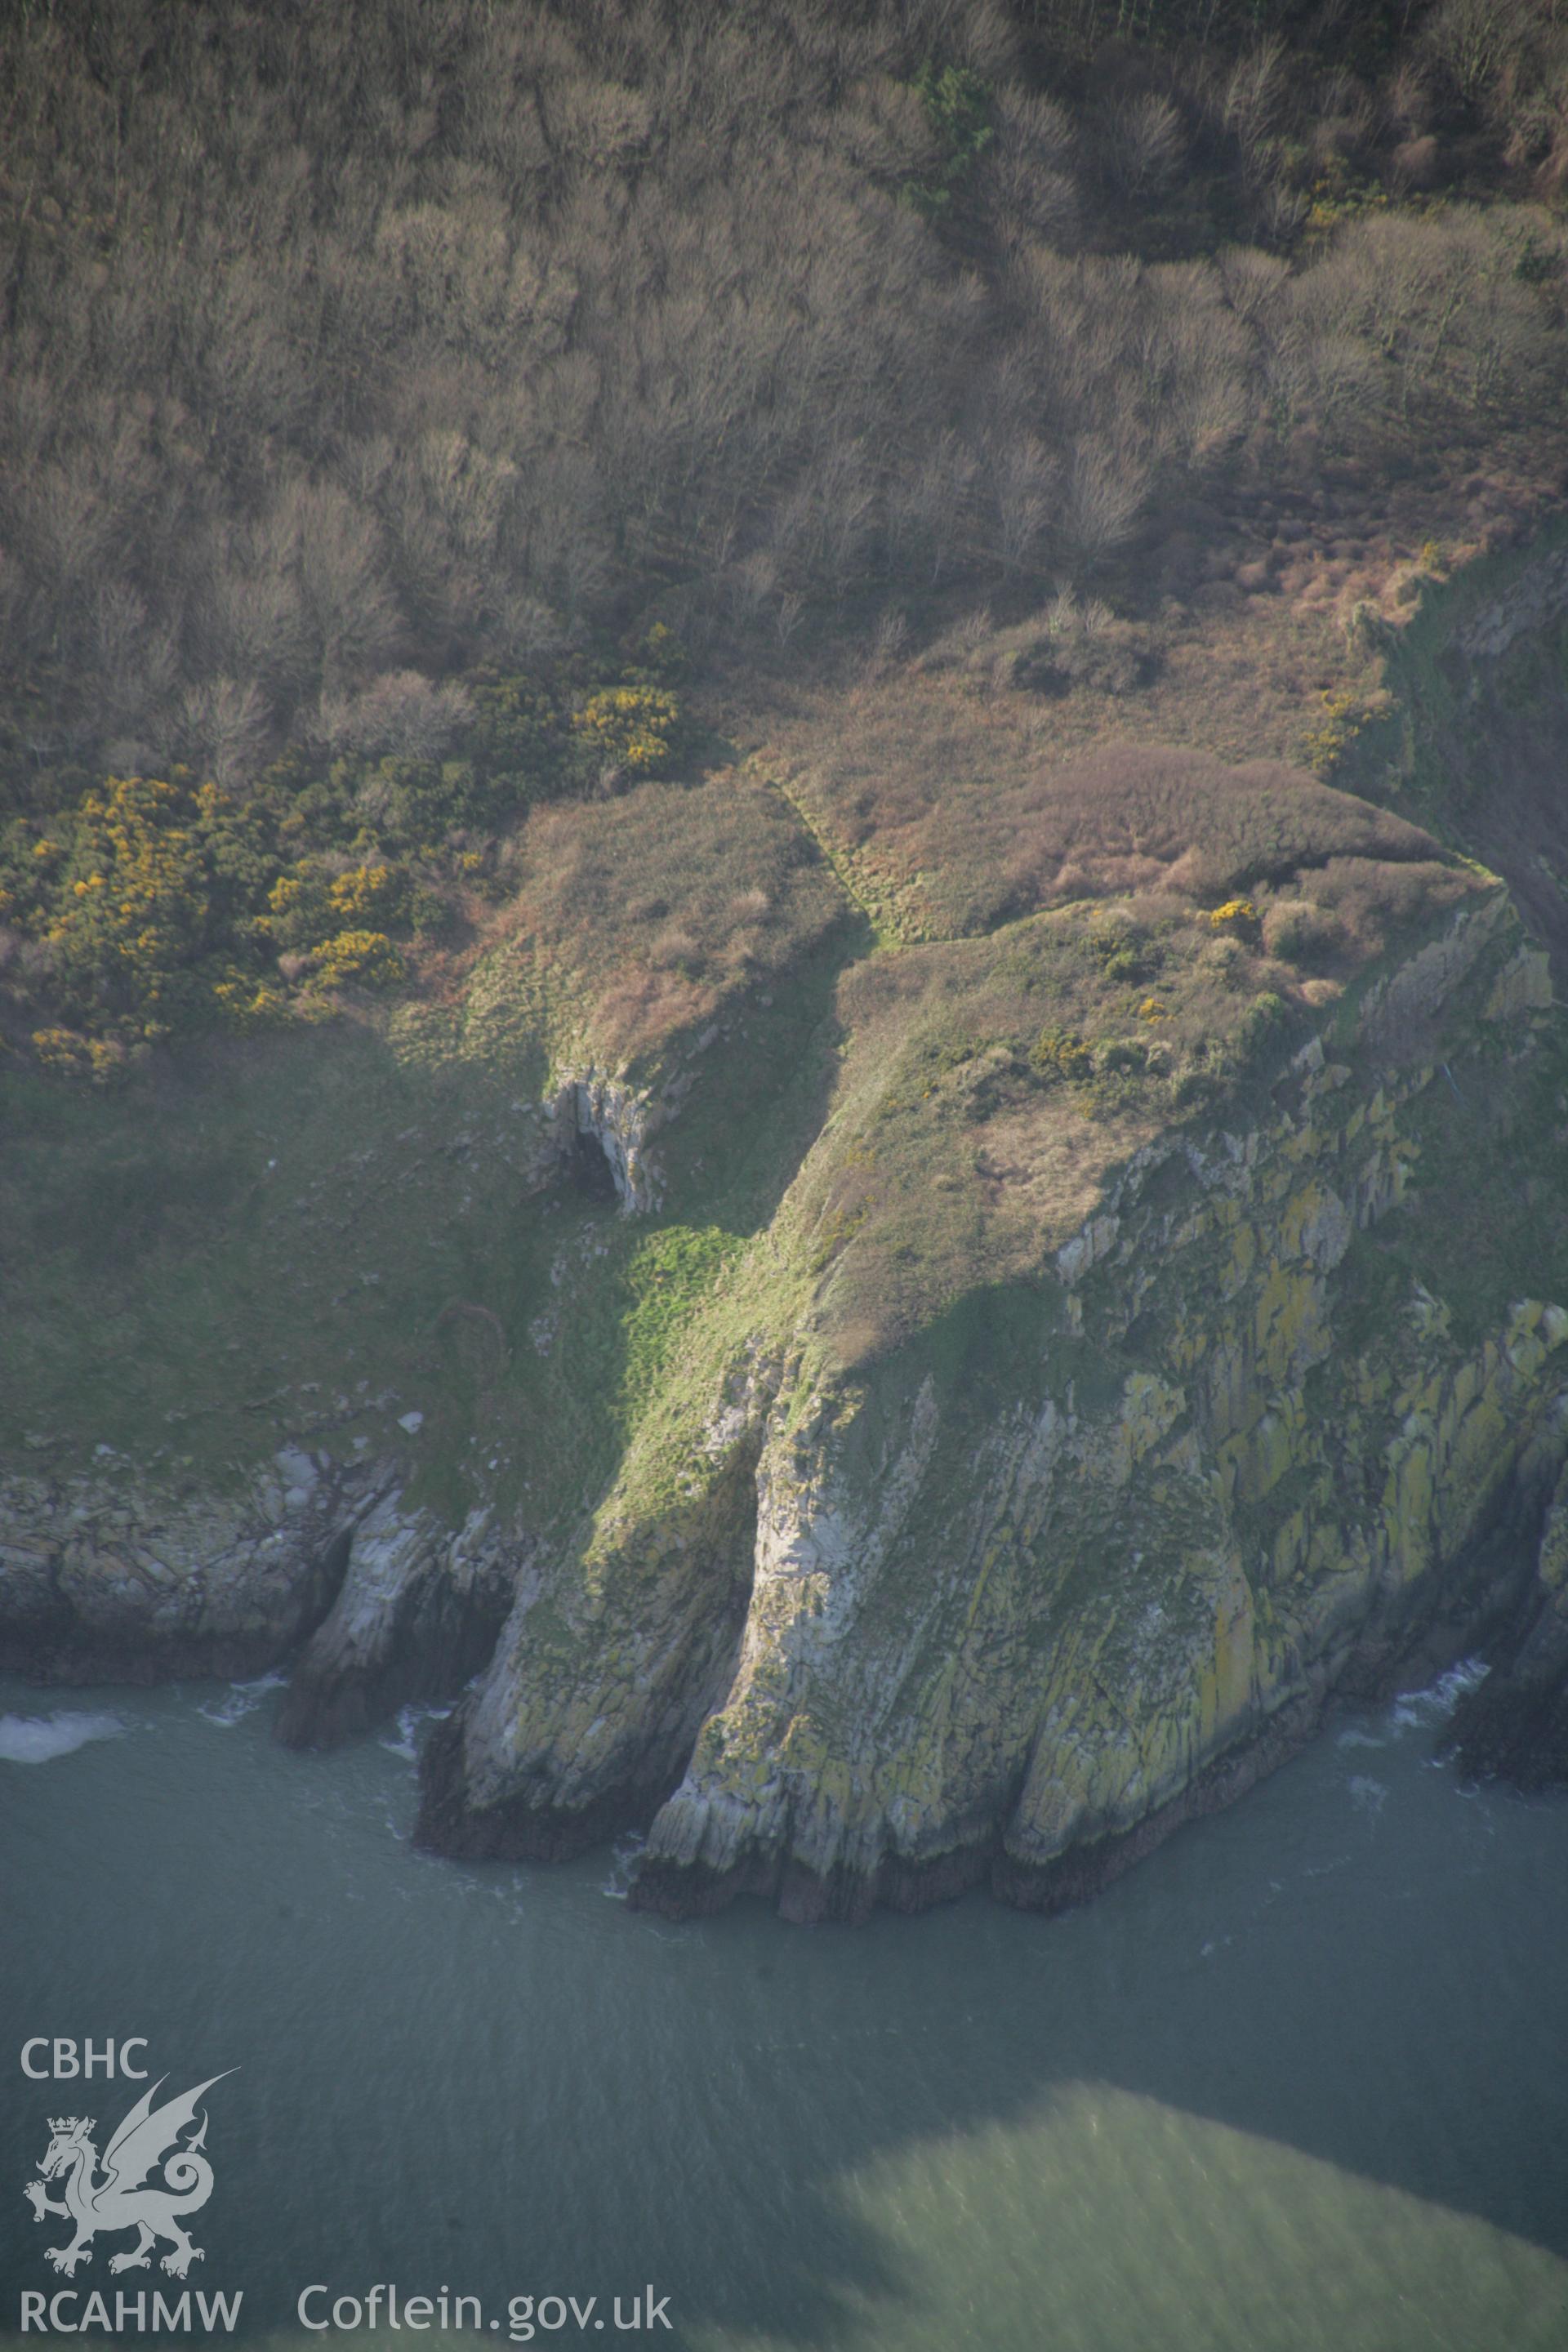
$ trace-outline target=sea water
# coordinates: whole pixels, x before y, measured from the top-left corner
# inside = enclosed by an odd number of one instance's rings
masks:
[[[1456,1682],[1334,1721],[1313,1746],[1224,1816],[1191,1825],[1090,1906],[1051,1920],[1012,1914],[981,1897],[859,1930],[786,1927],[758,1903],[680,1927],[635,1913],[624,1900],[635,1841],[558,1868],[454,1865],[410,1846],[423,1710],[323,1758],[274,1746],[275,1678],[247,1685],[47,1694],[0,1685],[0,1999],[8,2094],[0,2127],[0,2329],[19,2342],[23,2295],[76,2291],[58,2317],[80,2319],[90,2290],[144,2292],[241,2293],[237,2338],[337,2347],[456,2341],[440,2313],[496,2343],[651,2342],[736,2352],[1563,2352],[1568,2331],[1568,1801],[1468,1786],[1432,1749]],[[100,2153],[142,2082],[26,2075],[52,2058],[34,2042],[143,2040],[161,2099],[221,2075],[203,2101],[213,2192],[188,2226],[204,2256],[182,2283],[158,2269],[109,2273],[132,2238],[102,2236],[68,2282],[46,2261],[71,2230],[25,2203],[57,2113],[92,2114]],[[437,2325],[411,2330],[405,2311],[421,2295]]]

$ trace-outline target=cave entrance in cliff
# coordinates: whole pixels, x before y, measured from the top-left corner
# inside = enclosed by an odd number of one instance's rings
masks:
[[[578,1131],[567,1155],[567,1178],[572,1190],[583,1200],[598,1204],[614,1203],[619,1197],[615,1168],[608,1151],[596,1135],[590,1131]]]

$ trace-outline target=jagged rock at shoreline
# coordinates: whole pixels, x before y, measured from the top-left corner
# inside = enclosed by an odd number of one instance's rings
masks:
[[[356,1518],[366,1508],[358,1480],[340,1478],[301,1448],[287,1448],[237,1496],[223,1497],[163,1493],[123,1466],[94,1475],[13,1475],[0,1481],[0,1572],[6,1653],[23,1669],[58,1680],[152,1680],[183,1675],[239,1675],[264,1672],[288,1656],[325,1617],[342,1578]]]
[[[1025,1906],[1076,1900],[1194,1813],[1231,1801],[1313,1733],[1326,1706],[1489,1643],[1495,1671],[1458,1709],[1452,1734],[1468,1764],[1528,1780],[1568,1773],[1568,1283],[1552,1219],[1568,1125],[1568,1060],[1548,963],[1500,882],[1397,819],[1277,770],[1210,773],[1191,753],[1136,753],[1161,791],[1193,795],[1207,895],[1157,875],[1094,898],[1048,894],[966,931],[874,948],[791,797],[746,783],[805,903],[792,1013],[784,961],[673,1023],[660,1049],[618,1063],[577,1009],[542,1045],[528,1031],[562,968],[515,986],[521,951],[504,946],[477,975],[460,1022],[415,1039],[439,1064],[467,1021],[503,1073],[462,1126],[421,1109],[400,1077],[345,1205],[334,1167],[274,1213],[284,1269],[313,1231],[361,1347],[395,1246],[410,1264],[471,1211],[453,1274],[424,1284],[398,1388],[361,1378],[251,1466],[162,1486],[123,1454],[39,1453],[0,1482],[0,1657],[57,1680],[251,1674],[293,1659],[280,1734],[303,1748],[350,1735],[411,1699],[463,1695],[426,1748],[418,1838],[446,1853],[555,1859],[630,1826],[645,1832],[633,1903],[686,1915],[752,1892],[801,1920],[917,1907],[978,1883]],[[1376,940],[1297,987],[1269,947],[1335,865]],[[1257,907],[1237,833],[1243,784],[1286,814]],[[1510,646],[1506,601],[1471,623],[1484,659]],[[485,1267],[527,1255],[529,1285],[491,1294]]]
[[[229,1497],[172,1496],[123,1473],[91,1478],[10,1477],[0,1483],[0,1586],[8,1662],[45,1680],[82,1682],[257,1675],[294,1661],[279,1734],[291,1745],[321,1746],[380,1719],[408,1700],[447,1693],[485,1660],[515,1583],[479,1522],[453,1534],[422,1512],[405,1513],[389,1469],[368,1465],[345,1473],[329,1456],[291,1446]]]
[[[1536,1557],[1536,1573],[1515,1612],[1510,1635],[1488,1677],[1460,1696],[1445,1742],[1467,1771],[1479,1778],[1497,1776],[1526,1790],[1568,1785],[1568,1470],[1564,1470],[1547,1512]]]
[[[498,1542],[480,1512],[455,1534],[424,1511],[407,1512],[395,1488],[374,1502],[353,1527],[344,1570],[331,1608],[314,1629],[294,1667],[277,1729],[287,1745],[325,1746],[384,1717],[409,1700],[440,1696],[458,1687],[488,1659],[517,1579],[513,1546]]]

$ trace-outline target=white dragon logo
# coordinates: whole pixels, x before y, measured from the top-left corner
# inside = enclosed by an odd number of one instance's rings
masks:
[[[46,2259],[58,2271],[72,2276],[79,2263],[92,2260],[90,2240],[100,2231],[111,2234],[133,2228],[140,2233],[135,2247],[110,2258],[110,2273],[147,2266],[155,2242],[168,2239],[174,2251],[161,2259],[163,2272],[184,2278],[192,2261],[204,2259],[203,2250],[193,2244],[179,2218],[199,2210],[210,2198],[215,2176],[204,2148],[207,2119],[183,2147],[178,2136],[195,2120],[199,2100],[221,2074],[153,2109],[153,2100],[166,2076],[151,2085],[123,2119],[104,2152],[102,2179],[97,2179],[100,2159],[92,2139],[93,2117],[50,2118],[51,2140],[39,2165],[40,2178],[25,2185],[37,2221],[51,2215],[74,2221],[76,2234],[68,2245],[46,2249]],[[46,2182],[64,2174],[64,2202],[47,2198]],[[162,2168],[162,2181],[149,2184],[147,2175]]]

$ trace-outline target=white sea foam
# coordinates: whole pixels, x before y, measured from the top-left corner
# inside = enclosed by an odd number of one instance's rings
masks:
[[[637,1862],[646,1844],[645,1837],[636,1833],[629,1833],[617,1841],[614,1848],[611,1870],[600,1891],[609,1899],[623,1901],[627,1897]]]
[[[1388,1720],[1391,1734],[1396,1738],[1410,1729],[1434,1730],[1450,1718],[1463,1696],[1479,1686],[1490,1670],[1481,1660],[1473,1657],[1461,1661],[1426,1687],[1397,1695]]]
[[[121,1736],[128,1727],[119,1717],[106,1714],[62,1711],[45,1717],[0,1716],[0,1760],[27,1764],[43,1763],[71,1752],[92,1741]]]
[[[200,1703],[196,1711],[218,1727],[230,1728],[260,1706],[268,1692],[284,1685],[287,1678],[281,1672],[271,1672],[249,1681],[233,1683],[223,1697],[216,1701]]]
[[[1374,1818],[1381,1812],[1388,1793],[1387,1786],[1368,1776],[1358,1775],[1352,1778],[1349,1783],[1349,1792],[1352,1801],[1358,1808]]]
[[[450,1706],[412,1703],[400,1709],[396,1720],[396,1737],[384,1738],[379,1744],[389,1752],[413,1763],[418,1760],[421,1734],[427,1724],[445,1719],[451,1712]]]

